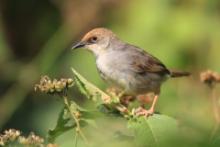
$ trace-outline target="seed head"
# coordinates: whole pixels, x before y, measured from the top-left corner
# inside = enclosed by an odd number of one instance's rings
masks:
[[[74,85],[74,83],[73,79],[68,78],[68,79],[63,78],[59,80],[55,79],[51,80],[48,76],[42,76],[40,80],[40,83],[35,85],[35,91],[39,90],[39,91],[50,94],[60,93],[66,90]]]
[[[200,80],[204,83],[208,85],[210,87],[212,87],[216,85],[214,84],[220,83],[220,74],[219,74],[216,72],[210,70],[206,70],[208,71],[201,72],[200,76]]]

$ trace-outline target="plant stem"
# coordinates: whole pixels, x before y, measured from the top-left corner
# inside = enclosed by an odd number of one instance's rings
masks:
[[[78,133],[75,134],[74,144],[75,146],[73,147],[77,147],[77,141]]]
[[[63,96],[64,102],[64,103],[67,107],[69,112],[70,113],[73,120],[75,121],[76,125],[76,134],[79,133],[83,140],[88,144],[88,140],[87,139],[83,133],[80,127],[79,119],[77,119],[77,117],[73,114],[75,113],[72,113],[69,103],[68,98],[67,96]]]
[[[216,123],[219,124],[220,122],[219,110],[218,105],[216,94],[214,87],[212,90],[212,100],[213,110],[215,118]]]
[[[213,111],[215,120],[215,124],[214,128],[212,132],[211,138],[213,138],[217,131],[218,131],[220,123],[220,117],[218,105],[218,101],[217,100],[215,88],[214,87],[210,90],[213,90],[211,91],[212,95],[211,94],[212,103]]]

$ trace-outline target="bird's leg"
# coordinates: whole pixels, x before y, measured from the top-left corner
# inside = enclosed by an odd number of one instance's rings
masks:
[[[143,106],[144,108],[145,104],[150,104],[148,103],[152,102],[152,96],[148,94],[143,94],[145,95],[139,95],[138,94],[137,99],[141,105],[142,106]]]
[[[153,102],[150,108],[150,109],[147,110],[142,107],[140,107],[135,110],[135,114],[138,116],[146,116],[146,117],[153,114],[154,112],[156,103],[158,99],[158,95],[155,95],[153,99]]]
[[[147,111],[150,111],[153,115],[155,108],[155,106],[157,102],[159,96],[157,95],[155,95],[153,101],[153,102],[149,110]]]

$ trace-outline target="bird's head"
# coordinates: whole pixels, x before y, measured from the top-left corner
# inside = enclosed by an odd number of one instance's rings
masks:
[[[99,55],[107,50],[108,50],[109,47],[112,40],[116,38],[115,34],[112,31],[105,28],[96,28],[92,30],[85,34],[83,38],[77,44],[72,47],[72,49],[83,48],[83,47],[91,51],[96,55]]]

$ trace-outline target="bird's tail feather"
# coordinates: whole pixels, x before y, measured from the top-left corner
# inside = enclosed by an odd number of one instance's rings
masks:
[[[188,72],[180,71],[176,71],[172,70],[171,69],[170,74],[172,78],[180,77],[192,75]]]

